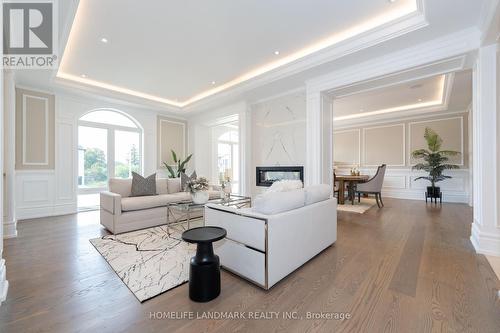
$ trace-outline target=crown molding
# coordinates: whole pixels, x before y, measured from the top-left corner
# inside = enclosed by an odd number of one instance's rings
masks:
[[[486,45],[497,42],[497,39],[499,31],[500,19],[500,15],[499,0],[486,0],[482,6],[479,20],[478,27],[481,32],[481,45]]]
[[[352,37],[319,51],[247,80],[221,91],[195,101],[187,105],[179,106],[173,105],[159,101],[155,101],[121,92],[77,82],[57,76],[57,71],[52,72],[52,82],[59,86],[79,89],[87,92],[125,101],[138,105],[147,105],[157,109],[163,109],[171,113],[185,114],[192,112],[201,111],[229,98],[239,97],[241,93],[254,89],[258,87],[331,61],[387,41],[428,26],[425,14],[425,0],[415,0],[417,10],[409,14]],[[72,24],[78,9],[79,1],[75,0],[70,6],[68,18],[64,25],[61,35],[61,42],[60,58],[64,56],[65,49],[71,30]]]
[[[470,28],[399,51],[388,54],[387,55],[336,71],[306,81],[306,85],[308,92],[324,92],[355,84],[362,81],[378,79],[385,76],[393,75],[396,73],[423,66],[458,56],[463,56],[468,53],[475,50],[479,47],[479,30],[475,28]],[[463,61],[461,68],[466,64]]]
[[[397,111],[371,115],[362,116],[362,114],[355,118],[343,119],[335,120],[335,107],[333,111],[334,119],[334,124],[341,124],[338,126],[347,126],[347,125],[363,123],[369,121],[376,121],[388,119],[396,119],[402,116],[408,116],[425,113],[433,113],[448,110],[455,74],[453,72],[445,75],[444,81],[441,93],[441,100],[439,104],[417,107],[419,106],[410,106],[406,109],[402,109]],[[377,112],[377,110],[376,110],[367,113]],[[424,103],[431,103],[429,102],[421,102]],[[400,106],[405,108],[405,105]],[[392,84],[397,85],[398,83]],[[421,78],[416,78],[417,80]]]
[[[368,125],[382,125],[417,120],[439,120],[446,117],[463,116],[468,114],[470,112],[467,110],[460,111],[440,112],[439,113],[429,112],[410,114],[406,113],[397,117],[390,119],[378,119],[380,120],[366,119],[366,118],[359,122],[347,124],[335,125],[335,121],[333,127],[335,131],[339,131],[350,130],[361,126]]]
[[[287,90],[283,92],[276,94],[260,99],[250,102],[249,105],[251,107],[270,101],[287,96],[297,94],[303,93],[305,95],[306,90],[305,86],[304,86],[293,89]]]
[[[370,79],[331,90],[326,93],[330,94],[333,98],[345,97],[357,94],[361,92],[367,92],[378,89],[411,82],[453,72],[462,70],[466,68],[467,55],[463,55],[443,60],[406,70],[381,76],[374,79]],[[348,88],[349,88],[349,92],[341,92]],[[405,77],[397,78],[405,75]]]
[[[241,94],[245,92],[304,71],[323,64],[330,62],[348,55],[393,39],[417,30],[427,27],[429,24],[425,17],[423,10],[424,6],[424,0],[417,0],[417,11],[371,30],[358,35],[285,65],[243,82],[233,87],[195,102],[183,107],[182,110],[186,112],[191,112],[209,108],[219,101],[232,95]]]

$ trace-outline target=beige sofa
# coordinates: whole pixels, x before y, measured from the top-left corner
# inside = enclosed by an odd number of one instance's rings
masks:
[[[189,193],[181,191],[179,178],[173,179],[162,178],[156,180],[157,195],[151,196],[131,197],[131,191],[132,179],[110,179],[109,184],[109,191],[100,192],[100,220],[102,225],[113,234],[121,233],[150,227],[165,224],[167,223],[167,203],[187,201],[192,199]],[[219,191],[215,190],[210,190],[210,198],[215,198],[219,196]]]

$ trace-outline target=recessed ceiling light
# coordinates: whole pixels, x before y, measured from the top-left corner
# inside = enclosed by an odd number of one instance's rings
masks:
[[[276,55],[279,55],[281,53],[278,51],[274,51],[275,56]]]
[[[104,37],[103,38],[102,37],[100,41],[103,43],[108,43],[108,39]]]
[[[211,84],[214,85],[216,84],[216,81],[212,81]]]
[[[388,0],[389,3],[394,3],[398,0]]]
[[[87,78],[87,75],[85,74],[81,74],[82,79],[83,78]]]
[[[422,99],[420,98],[419,97],[418,102],[422,102]]]

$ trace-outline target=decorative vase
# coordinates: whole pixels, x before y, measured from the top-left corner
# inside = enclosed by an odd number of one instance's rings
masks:
[[[194,193],[191,193],[191,196],[193,203],[198,204],[204,204],[208,202],[209,198],[209,192],[207,191],[198,191]]]
[[[224,192],[227,194],[231,194],[231,182],[227,182],[225,183]]]

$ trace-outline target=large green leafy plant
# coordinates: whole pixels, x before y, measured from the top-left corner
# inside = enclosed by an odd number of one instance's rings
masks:
[[[458,169],[458,165],[448,163],[450,157],[459,155],[460,153],[456,151],[444,150],[440,150],[443,142],[442,138],[434,131],[430,128],[426,128],[424,136],[428,146],[428,149],[419,149],[412,152],[412,158],[419,160],[423,160],[422,162],[418,163],[412,167],[412,170],[422,170],[428,172],[428,176],[417,177],[415,180],[423,179],[428,180],[434,189],[435,184],[446,179],[452,178],[451,176],[443,175],[443,170]]]
[[[176,165],[175,169],[171,166],[164,162],[163,163],[169,173],[169,177],[172,178],[176,178],[180,177],[181,173],[185,173],[186,169],[188,163],[192,157],[192,153],[183,160],[182,159],[178,159],[177,155],[174,150],[171,150],[172,157],[173,161]]]

